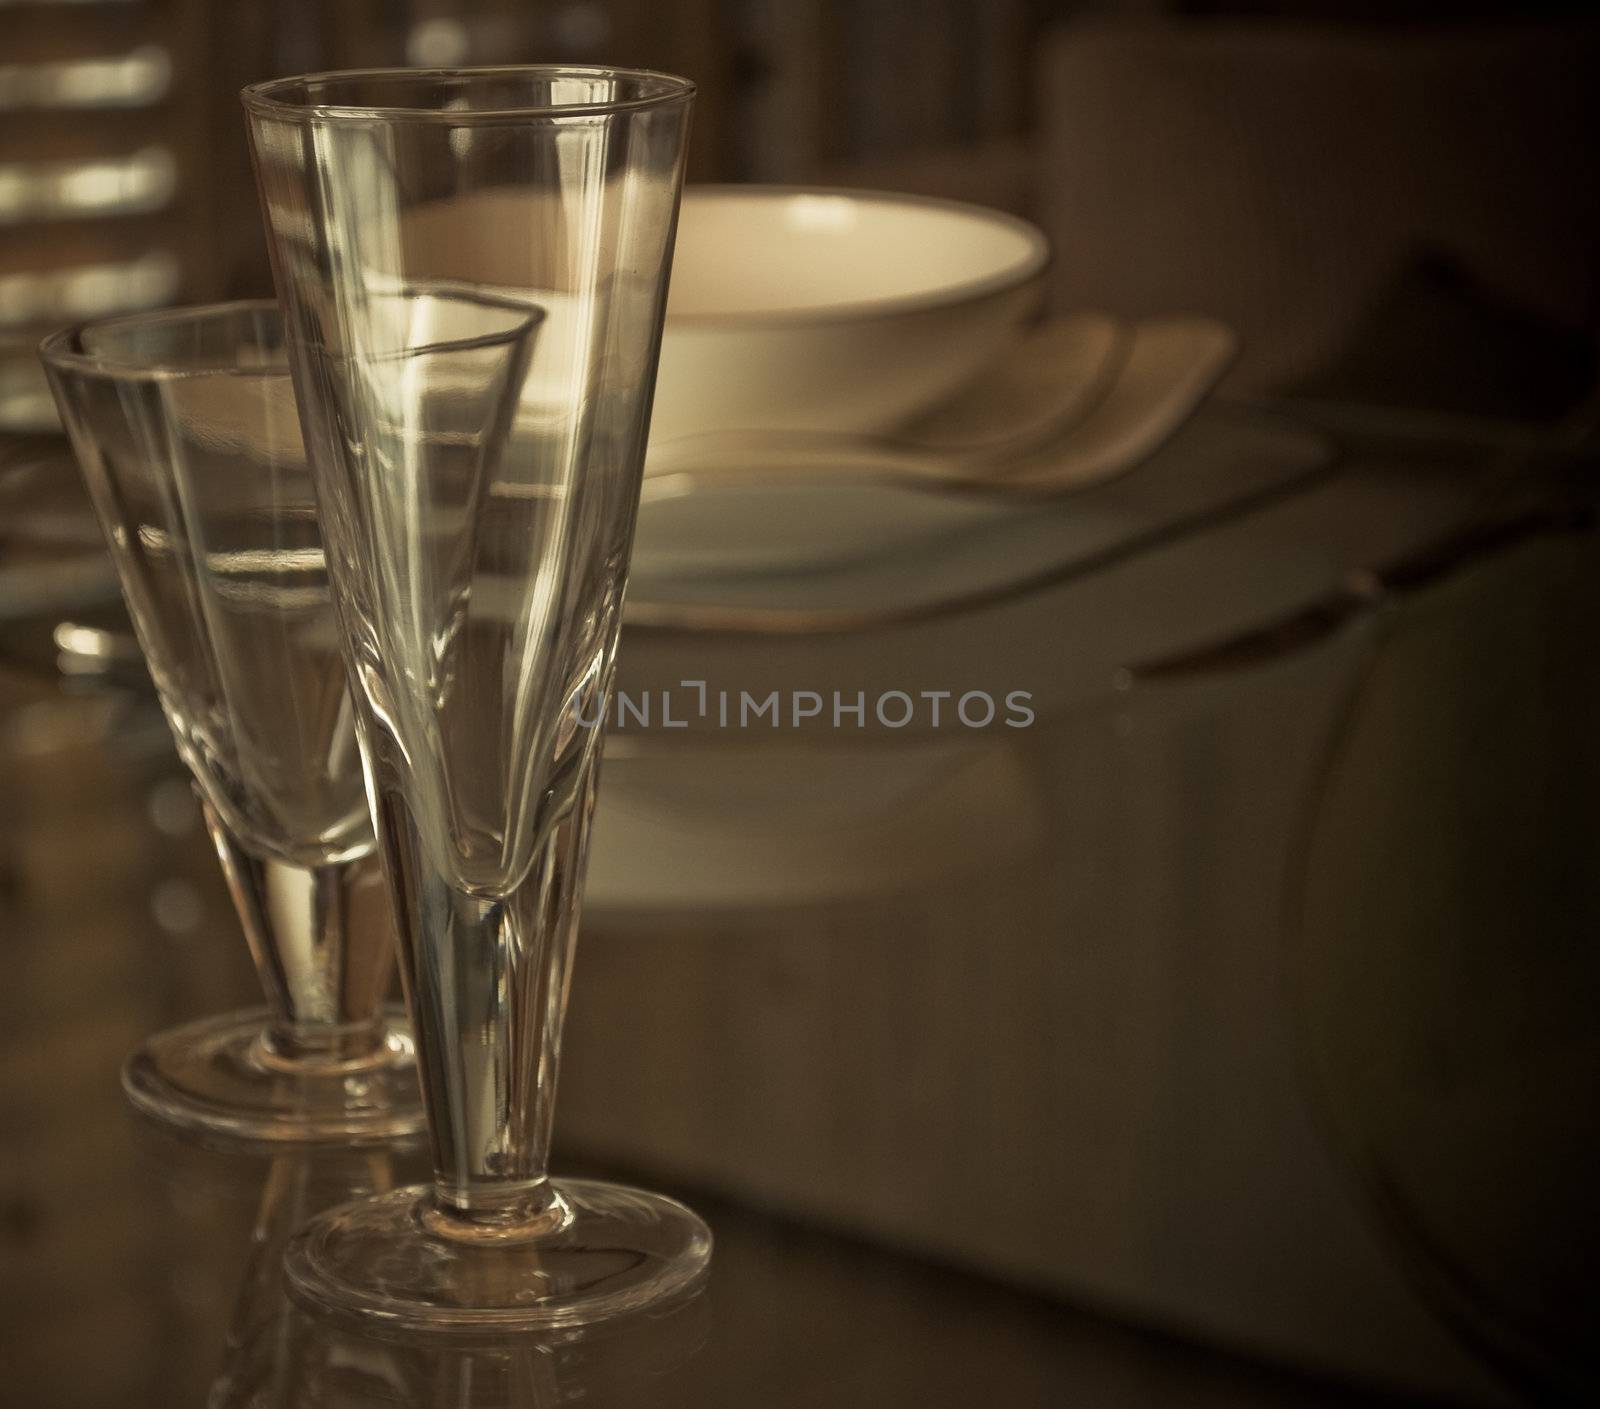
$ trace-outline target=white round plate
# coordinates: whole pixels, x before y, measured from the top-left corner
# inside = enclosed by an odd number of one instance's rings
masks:
[[[1218,410],[1188,423],[1136,470],[1059,499],[989,497],[865,481],[818,482],[717,480],[678,496],[650,496],[642,503],[627,604],[630,624],[686,629],[799,631],[847,629],[967,607],[1101,565],[1288,488],[1328,463],[1325,442],[1289,425]]]

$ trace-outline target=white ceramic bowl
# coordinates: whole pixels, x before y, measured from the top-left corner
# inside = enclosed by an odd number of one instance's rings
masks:
[[[731,430],[866,432],[889,430],[939,402],[984,369],[1013,342],[1038,303],[1049,246],[1043,233],[1023,220],[982,207],[928,198],[872,192],[761,186],[688,187],[683,199],[652,424],[652,446],[689,436]]]

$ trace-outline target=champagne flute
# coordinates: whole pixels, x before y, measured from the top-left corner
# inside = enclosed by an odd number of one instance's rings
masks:
[[[550,1179],[547,1164],[561,1031],[602,735],[634,524],[693,88],[684,80],[638,70],[533,68],[371,71],[276,80],[245,90],[257,174],[312,460],[383,862],[400,927],[404,984],[414,1020],[435,1171],[434,1185],[355,1203],[317,1217],[287,1251],[289,1284],[305,1302],[424,1331],[572,1326],[676,1296],[704,1273],[711,1237],[695,1214],[666,1197],[598,1182]],[[538,306],[545,318],[527,360],[488,357],[474,366],[417,355],[416,331],[392,316],[384,291],[422,279]]]
[[[381,1140],[417,1133],[424,1124],[411,1037],[403,1015],[383,1003],[393,970],[393,926],[379,871],[312,487],[275,303],[244,302],[104,320],[47,338],[40,351],[117,570],[132,620],[180,752],[189,767],[265,992],[268,1010],[211,1017],[151,1037],[130,1056],[122,1076],[129,1097],[146,1113],[188,1129],[252,1140]],[[388,316],[435,333],[451,322],[484,322],[481,306],[445,290],[401,290],[387,299]],[[522,337],[531,313],[523,305],[495,310],[505,342]]]

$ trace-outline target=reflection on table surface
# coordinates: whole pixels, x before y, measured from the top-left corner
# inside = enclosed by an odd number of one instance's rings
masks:
[[[65,1170],[73,1144],[116,1145],[120,1176],[95,1190],[81,1179],[30,1230],[25,1207],[10,1209],[9,1343],[4,1348],[10,1402],[29,1405],[418,1406],[927,1404],[1332,1406],[1380,1401],[1224,1356],[689,1192],[716,1232],[712,1278],[703,1292],[654,1314],[529,1337],[475,1340],[392,1337],[304,1313],[284,1296],[279,1269],[283,1244],[306,1216],[334,1202],[425,1176],[418,1149],[254,1152],[202,1148],[130,1115],[97,1131],[60,1135],[28,1157]]]
[[[311,1319],[284,1300],[278,1267],[284,1240],[317,1208],[426,1176],[419,1151],[271,1155],[198,1148],[133,1120],[116,1085],[123,1055],[157,1027],[254,1000],[247,959],[161,720],[146,698],[59,685],[52,652],[12,653],[0,678],[0,935],[8,945],[0,1011],[0,1123],[12,1137],[0,1215],[3,1400],[33,1406],[416,1404],[814,1405],[1333,1405],[1384,1402],[1368,1394],[1258,1365],[807,1225],[802,1218],[887,1232],[838,1195],[845,1184],[915,1212],[921,1247],[1030,1249],[1062,1271],[1053,1292],[1090,1301],[1117,1269],[1091,1235],[1108,1217],[1085,1191],[1115,1190],[1120,1245],[1226,1312],[1208,1276],[1238,1275],[1261,1300],[1291,1308],[1298,1331],[1386,1313],[1371,1299],[1290,1295],[1329,1283],[1328,1211],[1303,1198],[1280,1126],[1301,1115],[1265,1021],[1207,1027],[1204,985],[1181,1011],[1137,975],[1194,954],[1275,996],[1279,916],[1264,884],[1241,884],[1213,855],[1249,855],[1272,812],[1258,774],[1309,761],[1299,672],[1202,731],[1196,721],[1235,697],[1107,682],[1142,660],[1233,660],[1191,650],[1302,616],[1357,571],[1406,563],[1487,513],[1590,498],[1588,474],[1535,475],[1508,453],[1366,452],[1357,444],[1326,479],[1131,561],[996,609],[881,636],[693,640],[645,632],[630,642],[629,670],[649,683],[694,676],[743,688],[848,680],[862,687],[939,684],[938,661],[957,662],[967,681],[1032,684],[1041,709],[1020,773],[1064,818],[1040,829],[1060,856],[1108,835],[1093,800],[1114,797],[1129,815],[1126,869],[1189,897],[1182,925],[1139,910],[1128,887],[1097,894],[1070,868],[1043,869],[1032,891],[995,865],[981,886],[946,861],[889,899],[844,894],[765,918],[702,895],[676,916],[638,905],[652,849],[683,835],[696,803],[727,832],[737,797],[701,758],[738,750],[705,732],[614,741],[612,809],[652,785],[655,753],[701,786],[659,785],[673,810],[650,836],[597,854],[567,1065],[567,1146],[557,1137],[556,1172],[586,1174],[583,1149],[611,1150],[639,1183],[678,1194],[709,1219],[718,1243],[705,1294],[657,1317],[509,1343],[409,1343]],[[914,1149],[884,1112],[901,1110],[907,1065],[862,1054],[936,1051],[919,1087],[956,1111],[989,1100],[1023,1059],[1048,1121],[1014,1120],[1000,1145],[953,1119]],[[1134,805],[1167,808],[1172,766],[1207,760],[1206,826],[1171,833],[1206,845],[1170,877],[1149,861],[1167,842]],[[876,860],[828,811],[811,821],[836,851],[797,866],[807,815],[793,800],[770,844],[789,875],[847,879],[838,843]],[[762,755],[778,774],[746,777],[752,817],[793,771],[816,783],[837,741],[784,736]],[[934,981],[962,968],[979,925],[990,930],[991,1008]],[[1231,1144],[1212,1139],[1220,1095],[1267,1113]],[[861,809],[864,744],[835,764],[858,792],[811,789],[832,809]],[[988,826],[973,807],[943,806],[955,854],[982,859],[970,836]],[[782,1217],[674,1184],[674,1168],[717,1188],[759,1191]],[[1092,926],[1118,942],[1097,968],[1092,950],[1059,942]],[[895,1003],[900,1031],[931,1034],[898,1050],[873,1043]],[[1095,1013],[1114,1013],[1121,1047],[1085,1048]],[[883,828],[897,851],[945,857],[898,825]],[[1351,674],[1338,632],[1322,663],[1334,684]],[[947,1214],[981,1236],[939,1237],[937,1209]],[[1126,1169],[1160,1169],[1160,1186],[1127,1188]],[[1153,1130],[1172,1143],[1159,1165],[1140,1141]],[[923,972],[909,984],[902,958],[913,934]],[[1139,1072],[1152,1077],[1148,1101],[1127,1093]],[[731,875],[727,843],[701,852]],[[951,1026],[944,999],[959,1000],[966,1027]],[[677,867],[674,895],[704,876]]]

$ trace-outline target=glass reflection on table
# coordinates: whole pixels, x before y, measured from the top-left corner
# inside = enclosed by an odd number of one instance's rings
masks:
[[[649,1385],[692,1360],[705,1341],[706,1307],[698,1293],[644,1313],[573,1329],[506,1336],[422,1336],[302,1309],[286,1293],[282,1265],[284,1246],[307,1219],[328,1207],[414,1182],[427,1167],[420,1143],[388,1148],[297,1148],[278,1152],[215,1142],[203,1144],[139,1121],[141,1158],[176,1225],[171,1283],[196,1333],[217,1335],[220,1347],[216,1373],[203,1397],[209,1409],[298,1409],[302,1406],[414,1406],[418,1409],[541,1409],[566,1402],[618,1406],[650,1401]],[[218,1268],[239,1266],[231,1307],[219,1293]],[[238,1252],[231,1260],[220,1244],[231,1238]]]

